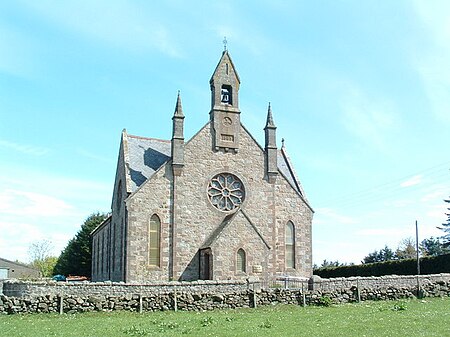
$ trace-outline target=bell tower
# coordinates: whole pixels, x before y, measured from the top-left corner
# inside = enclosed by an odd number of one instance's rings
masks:
[[[229,54],[225,47],[221,58],[210,80],[211,94],[211,105],[210,118],[212,127],[213,147],[215,151],[221,150],[227,152],[232,151],[237,152],[239,147],[240,113],[238,102],[238,93],[240,84],[240,80]]]

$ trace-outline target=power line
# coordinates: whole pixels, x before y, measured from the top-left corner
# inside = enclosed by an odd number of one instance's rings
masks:
[[[405,193],[410,193],[417,190],[429,188],[430,184],[424,185],[423,182],[409,186],[402,186],[402,183],[419,176],[424,180],[433,180],[433,184],[436,184],[449,181],[448,179],[440,179],[443,177],[450,177],[447,167],[450,163],[450,161],[424,169],[408,175],[401,178],[397,178],[388,182],[384,183],[365,189],[356,192],[338,196],[329,199],[324,202],[324,204],[330,204],[333,206],[349,206],[378,201],[379,200],[386,200]]]

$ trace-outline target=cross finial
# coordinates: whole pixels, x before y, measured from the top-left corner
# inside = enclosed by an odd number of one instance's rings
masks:
[[[224,47],[224,51],[227,51],[227,40],[225,36],[223,42]]]

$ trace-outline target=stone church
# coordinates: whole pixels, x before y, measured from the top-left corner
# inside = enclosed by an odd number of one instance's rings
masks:
[[[185,142],[183,126],[185,117],[179,93],[172,119],[172,140],[164,140],[137,136],[122,132],[112,201],[112,215],[93,231],[92,281],[106,280],[132,282],[179,280],[211,280],[244,279],[250,276],[266,279],[278,276],[310,277],[312,273],[312,255],[311,232],[313,211],[307,199],[284,146],[277,147],[276,128],[269,103],[265,128],[265,144],[263,148],[240,121],[239,96],[240,78],[226,48],[210,80],[211,108],[208,122],[190,139]]]

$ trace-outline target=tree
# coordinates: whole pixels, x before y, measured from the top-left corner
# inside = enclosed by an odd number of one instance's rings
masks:
[[[322,263],[320,267],[321,268],[326,268],[342,266],[345,264],[343,264],[336,260],[337,261],[329,261],[325,259]]]
[[[445,232],[446,234],[441,237],[444,241],[443,244],[446,248],[450,247],[450,213],[445,213],[447,217],[446,223],[444,223],[443,222],[442,227],[436,227],[439,229]],[[443,200],[447,203],[450,203],[450,199],[446,200]],[[450,211],[450,208],[447,208],[448,211]]]
[[[420,244],[419,248],[423,256],[436,256],[445,254],[450,253],[450,249],[446,248],[445,248],[443,244],[439,238],[429,237],[431,238],[425,239],[420,243]]]
[[[405,259],[412,259],[416,258],[417,252],[416,254],[415,241],[411,238],[406,238],[401,241],[395,253],[396,259],[400,260]]]
[[[31,266],[38,269],[43,277],[48,277],[52,276],[52,272],[54,267],[56,263],[57,258],[51,255],[53,248],[51,241],[47,240],[43,240],[39,241],[36,241],[31,244],[28,250],[28,253],[30,257],[31,262]]]
[[[84,276],[89,277],[91,276],[92,253],[92,243],[91,232],[104,221],[107,216],[108,215],[96,212],[90,215],[84,222],[74,238],[71,239],[60,255],[53,271],[55,274]]]
[[[374,252],[368,254],[368,256],[364,257],[362,263],[373,263],[387,261],[396,259],[395,258],[395,254],[386,244],[385,247],[379,251],[375,250]]]

